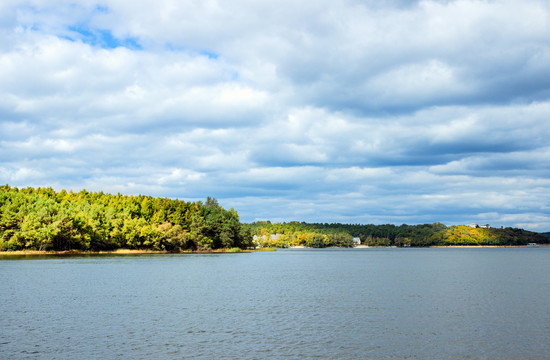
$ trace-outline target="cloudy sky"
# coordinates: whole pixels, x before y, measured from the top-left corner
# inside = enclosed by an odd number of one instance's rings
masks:
[[[494,226],[515,226],[537,231],[550,231],[550,3],[546,0],[346,0],[340,1],[162,0],[0,1],[0,183],[21,187],[36,186],[128,194],[139,194],[193,200],[214,196],[225,208],[235,207],[243,220],[416,224],[440,221],[446,224],[488,223]]]

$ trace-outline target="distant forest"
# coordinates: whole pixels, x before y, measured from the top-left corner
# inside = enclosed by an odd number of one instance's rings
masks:
[[[340,224],[292,222],[284,223],[272,223],[268,221],[262,221],[247,225],[255,236],[255,241],[259,246],[276,247],[304,246],[309,247],[327,247],[331,246],[350,247],[354,245],[354,238],[359,238],[361,244],[371,246],[393,246],[402,247],[406,246],[421,247],[431,246],[498,245],[503,246],[526,245],[530,243],[546,244],[550,243],[550,236],[517,228],[487,228],[458,225],[447,226],[441,223],[417,225],[395,225],[391,224],[381,225]]]
[[[316,248],[329,247],[353,247],[358,239],[362,245],[377,246],[497,245],[525,245],[529,243],[550,244],[550,235],[537,233],[515,228],[475,228],[463,225],[446,226],[440,223],[417,225],[377,225],[323,224],[298,222],[274,223],[267,221],[242,224],[237,213],[234,209],[225,210],[214,198],[207,198],[205,202],[188,202],[159,197],[114,195],[83,190],[79,192],[55,191],[51,188],[18,188],[5,185],[0,187],[0,251],[29,250],[63,251],[68,250],[93,251],[108,251],[122,248],[167,251],[207,250],[239,248],[307,246]]]

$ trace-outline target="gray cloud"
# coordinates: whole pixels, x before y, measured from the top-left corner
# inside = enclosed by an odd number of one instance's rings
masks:
[[[60,0],[47,2],[9,0],[0,5],[0,182],[18,186],[48,186],[161,196],[192,200],[215,196],[224,206],[236,208],[245,222],[257,219],[374,223],[480,222],[545,231],[550,230],[548,148],[550,103],[550,7],[545,1],[438,1],[260,2],[207,2],[85,1],[76,5]]]

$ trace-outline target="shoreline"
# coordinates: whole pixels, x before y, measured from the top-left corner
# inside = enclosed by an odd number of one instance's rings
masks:
[[[161,250],[139,249],[120,249],[109,251],[93,251],[71,250],[60,251],[30,250],[0,251],[0,257],[7,256],[44,256],[99,255],[149,255],[188,254],[209,254],[232,253],[244,253],[268,251],[275,251],[279,248],[238,249],[238,250],[225,249],[201,250],[191,250],[171,251]],[[440,245],[424,247],[406,247],[384,246],[375,246],[360,245],[350,248],[341,248],[344,249],[366,249],[401,248],[492,248],[514,248],[531,247],[527,245]],[[287,249],[318,249],[302,246],[292,246]],[[550,244],[538,244],[533,247],[550,247]]]
[[[445,245],[429,246],[432,248],[513,248],[534,247],[550,247],[550,244],[537,244],[533,246],[527,245]]]
[[[359,245],[352,247],[348,248],[342,247],[337,247],[315,248],[303,246],[290,246],[286,249],[380,249],[393,248],[404,249],[427,248],[512,248],[535,247],[550,247],[550,244],[536,244],[535,246],[523,245],[445,245],[423,246],[406,246],[402,247],[396,246],[377,246]]]
[[[259,250],[245,249],[247,250],[240,249],[240,251],[236,251],[229,249],[199,250],[192,250],[172,251],[160,250],[138,249],[116,249],[118,250],[106,251],[90,251],[74,250],[56,251],[34,250],[0,251],[0,257],[5,256],[58,256],[81,255],[132,255],[157,254],[161,255],[164,254],[193,254],[228,253],[236,253],[253,252]]]

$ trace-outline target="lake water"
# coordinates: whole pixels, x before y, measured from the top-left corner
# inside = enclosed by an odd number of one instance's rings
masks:
[[[280,250],[276,252],[239,253],[235,254],[59,257],[52,258],[36,257],[20,260],[0,260],[0,359],[7,359],[408,359],[548,359],[550,355],[550,248],[481,248]]]

